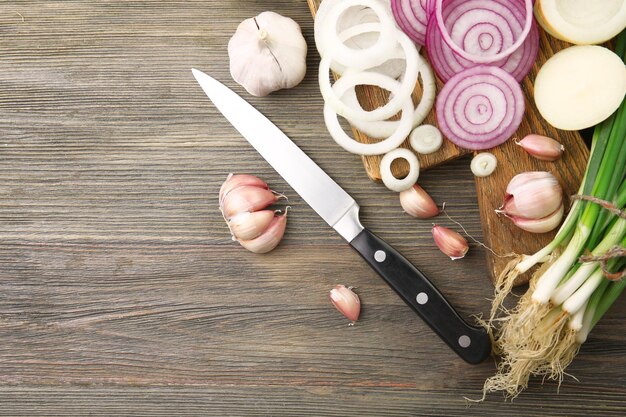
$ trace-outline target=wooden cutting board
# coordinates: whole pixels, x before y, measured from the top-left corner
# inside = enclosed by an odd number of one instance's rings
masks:
[[[567,197],[575,194],[583,176],[589,152],[579,132],[564,131],[553,128],[539,115],[533,100],[533,84],[537,73],[542,64],[555,53],[570,45],[548,35],[540,28],[540,48],[537,60],[529,75],[523,80],[522,85],[526,100],[526,109],[525,116],[517,132],[509,141],[490,151],[498,158],[499,166],[491,176],[484,178],[475,178],[476,187],[485,244],[498,254],[530,254],[549,243],[555,233],[532,234],[515,227],[509,220],[496,214],[495,210],[501,205],[506,187],[511,178],[520,172],[541,170],[552,172],[559,180]],[[535,133],[555,138],[563,144],[566,150],[562,158],[554,162],[540,161],[531,157],[513,142],[515,138],[520,139],[531,133]],[[470,153],[446,140],[441,150],[431,155],[418,155],[422,171]],[[387,94],[380,88],[368,86],[357,88],[357,96],[366,109],[371,109],[381,106],[386,102]],[[510,259],[509,257],[499,257],[485,250],[491,278],[495,279]],[[373,181],[380,181],[379,165],[381,156],[362,157],[366,173]],[[393,165],[394,174],[399,177],[405,176],[409,167],[399,161]],[[361,142],[371,143],[376,141],[353,128],[355,139]],[[321,0],[307,0],[314,18]],[[423,123],[437,125],[434,108]],[[419,100],[421,92],[418,84],[414,93],[414,99]],[[526,282],[529,276],[520,277],[519,284]],[[438,91],[443,85],[442,81],[437,79]],[[410,148],[407,140],[402,147]]]

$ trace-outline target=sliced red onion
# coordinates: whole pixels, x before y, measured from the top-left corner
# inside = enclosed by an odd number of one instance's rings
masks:
[[[463,58],[475,63],[494,63],[509,56],[523,44],[531,29],[533,20],[533,7],[532,0],[435,0],[435,9],[433,18],[437,24],[444,42],[457,54]],[[523,13],[519,13],[523,1]]]
[[[435,19],[431,19],[427,27],[426,40],[426,46],[430,61],[438,76],[445,82],[457,73],[469,68],[479,65],[463,58],[457,54],[444,42],[440,31]],[[500,67],[512,75],[516,80],[521,82],[531,69],[536,59],[539,47],[539,35],[537,27],[533,20],[530,32],[520,48],[507,57],[491,64]],[[523,12],[520,7],[519,14]],[[461,1],[466,0],[457,0],[457,3]],[[444,22],[447,16],[444,15]]]
[[[425,11],[421,8],[420,0],[391,0],[391,6],[393,15],[399,27],[417,44],[424,45],[426,40],[425,38],[428,16]]]
[[[444,86],[437,97],[436,106],[437,119],[441,131],[450,141],[463,148],[474,150],[480,150],[492,148],[506,141],[516,131],[520,124],[525,110],[524,98],[520,85],[510,74],[498,67],[481,65],[463,71],[452,77]]]

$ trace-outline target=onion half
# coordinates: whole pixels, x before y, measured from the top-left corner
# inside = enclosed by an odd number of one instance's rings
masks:
[[[447,138],[460,147],[473,150],[480,150],[492,148],[504,142],[516,131],[520,124],[525,110],[524,98],[520,85],[512,76],[500,68],[492,66],[481,65],[461,72],[452,77],[444,86],[436,100],[436,111],[438,123],[442,132]]]

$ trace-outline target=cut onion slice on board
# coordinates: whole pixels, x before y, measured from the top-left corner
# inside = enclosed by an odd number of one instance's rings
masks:
[[[412,128],[413,102],[409,96],[403,104],[401,117],[396,130],[391,136],[377,143],[361,143],[354,140],[345,133],[338,120],[337,114],[327,101],[325,104],[324,109],[324,119],[330,134],[339,145],[349,152],[361,155],[379,155],[387,153],[401,145],[409,134]],[[369,73],[370,78],[374,84],[395,94],[399,93],[401,86],[399,82],[387,76],[377,73]],[[342,97],[348,89],[353,88],[355,84],[355,80],[351,78],[359,74],[368,74],[366,73],[346,73],[332,87],[337,96]]]
[[[426,42],[426,48],[432,65],[438,76],[445,82],[458,73],[468,68],[476,66],[477,64],[462,57],[453,51],[453,49],[443,40],[441,32],[438,25],[434,19],[429,22],[427,27]],[[536,59],[539,47],[539,33],[536,25],[533,21],[529,34],[520,47],[507,57],[491,64],[500,67],[509,73],[517,80],[521,82],[531,69]],[[444,11],[444,22],[450,14],[450,7]],[[524,9],[519,9],[519,15],[522,15]]]
[[[507,57],[517,50],[522,44],[531,30],[533,14],[532,0],[523,0],[524,14],[519,14],[519,5],[515,3],[522,0],[436,0],[434,13],[432,17],[436,21],[444,41],[455,53],[469,61],[477,63],[492,63]]]
[[[536,0],[535,5],[535,16],[542,27],[554,37],[575,44],[597,44],[607,41],[621,32],[626,26],[626,0]]]
[[[339,34],[339,39],[348,47],[356,50],[369,48],[373,46],[380,35],[380,22],[376,13],[370,8],[363,6],[355,6],[349,8],[340,16],[336,30]],[[388,59],[379,65],[368,70],[382,73],[397,79],[405,70],[404,54],[400,45],[396,44],[395,48],[387,49]],[[314,35],[317,49],[321,56],[325,55],[321,44],[323,20],[328,14],[328,10],[340,0],[324,0],[316,14]],[[331,68],[336,74],[341,74],[346,70],[346,66],[335,61],[331,63]]]
[[[554,127],[565,130],[580,130],[597,124],[609,117],[620,105],[626,93],[626,68],[618,55],[604,47],[586,45],[569,47],[552,56],[540,69],[535,80],[534,89],[534,99],[540,114]]]
[[[320,26],[315,28],[318,35],[317,46],[323,58],[327,56],[332,52],[333,60],[344,66],[364,70],[382,64],[386,59],[386,52],[395,47],[397,28],[392,18],[388,13],[388,9],[380,2],[376,0],[344,0],[330,6],[321,20]],[[338,25],[340,17],[351,7],[367,7],[375,13],[379,21],[380,27],[379,35],[374,43],[370,46],[359,49],[349,47],[340,40],[338,32]]]
[[[439,126],[443,134],[454,143],[463,148],[474,150],[479,150],[492,148],[504,142],[516,131],[520,124],[525,110],[524,98],[520,85],[511,75],[498,67],[482,65],[462,71],[448,81],[440,92],[436,102],[436,113]]]
[[[422,4],[419,0],[391,0],[391,10],[398,26],[415,42],[420,45],[425,45],[426,26],[428,22],[429,15],[424,8]]]
[[[419,55],[413,42],[402,32],[396,30],[395,35],[405,54],[406,69],[401,82],[402,87],[396,92],[388,103],[381,107],[371,111],[366,111],[359,107],[352,107],[345,104],[334,92],[331,86],[329,78],[330,62],[341,52],[335,45],[328,45],[320,62],[319,75],[320,90],[325,101],[336,113],[350,120],[373,121],[384,120],[396,114],[411,96],[418,78],[418,69]],[[353,87],[357,85],[375,85],[380,78],[376,77],[377,73],[366,71],[351,72],[349,76]],[[349,74],[343,74],[341,80]],[[377,65],[373,61],[371,66]]]
[[[436,93],[436,87],[434,75],[428,63],[422,56],[418,54],[418,62],[419,74],[422,80],[422,94],[420,100],[413,113],[413,118],[412,127],[414,128],[425,120],[430,111],[433,107]],[[367,122],[349,119],[351,125],[372,138],[386,138],[393,134],[397,129],[400,122],[387,120],[371,122]],[[348,106],[362,108],[357,97],[355,88],[350,88],[345,94],[342,99]]]

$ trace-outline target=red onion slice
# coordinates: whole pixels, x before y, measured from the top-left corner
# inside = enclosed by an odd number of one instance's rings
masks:
[[[438,26],[444,41],[455,53],[467,60],[477,63],[493,63],[509,56],[521,46],[530,32],[533,20],[533,6],[531,0],[435,0],[434,19]],[[523,13],[519,12],[522,1],[524,6]]]
[[[473,150],[480,150],[492,148],[504,142],[516,131],[520,124],[525,110],[524,98],[520,85],[512,76],[500,68],[492,66],[480,65],[463,71],[452,77],[444,86],[437,97],[436,106],[437,120],[442,133],[451,141],[460,147]]]
[[[443,41],[441,33],[435,20],[432,18],[427,27],[426,40],[426,46],[430,61],[438,76],[445,82],[458,73],[468,68],[474,67],[478,64],[463,58],[457,54]],[[511,74],[516,80],[521,82],[531,69],[536,59],[539,47],[539,35],[537,27],[533,20],[529,34],[522,44],[522,46],[506,58],[490,64],[499,67]]]
[[[393,15],[399,27],[416,43],[421,45],[425,44],[426,27],[428,20],[428,16],[425,11],[421,7],[420,0],[391,0],[391,7]]]

